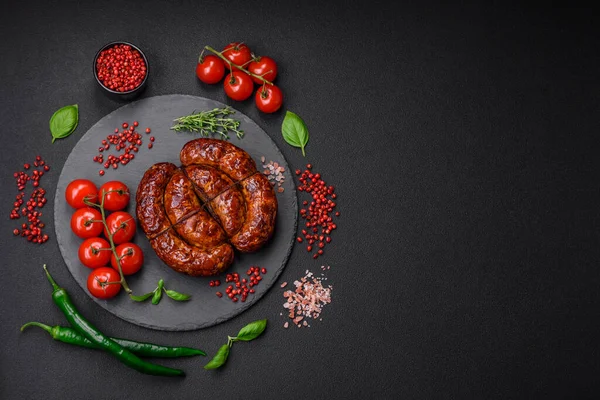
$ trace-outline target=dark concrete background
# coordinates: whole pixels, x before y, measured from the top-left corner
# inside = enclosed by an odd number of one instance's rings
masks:
[[[267,0],[259,2],[31,2],[3,3],[0,10],[0,91],[2,233],[0,238],[3,273],[0,279],[0,395],[1,399],[226,398],[596,398],[600,395],[598,345],[600,191],[598,186],[599,30],[591,10],[431,4],[392,7],[380,2],[280,2]],[[103,116],[120,106],[97,91],[91,70],[93,55],[102,44],[119,39],[135,42],[147,52],[153,68],[146,96],[176,93],[199,95],[227,103],[221,87],[199,85],[193,71],[202,45],[221,47],[234,40],[243,40],[258,53],[273,56],[280,64],[279,84],[285,93],[285,107],[304,117],[311,134],[306,157],[283,141],[279,132],[283,114],[260,115],[251,101],[234,105],[258,123],[276,141],[292,167],[300,168],[308,161],[337,189],[342,217],[325,257],[315,262],[297,245],[281,279],[290,282],[326,263],[331,265],[327,281],[334,286],[332,302],[310,329],[283,329],[282,289],[275,287],[252,308],[230,321],[208,329],[184,333],[151,331],[120,320],[96,305],[78,286],[64,266],[55,239],[36,247],[12,236],[13,222],[8,217],[15,194],[12,173],[40,153],[54,169],[42,179],[50,194],[44,217],[52,229],[53,192],[65,159],[81,135]],[[40,267],[46,262],[82,312],[102,330],[114,336],[201,347],[211,354],[246,322],[267,317],[271,324],[262,339],[236,345],[228,364],[222,371],[203,371],[204,359],[186,359],[168,363],[188,371],[184,380],[144,376],[102,353],[55,343],[42,331],[18,332],[24,321],[65,322],[50,298],[50,290]],[[81,122],[73,136],[51,145],[47,122],[56,108],[78,102]]]

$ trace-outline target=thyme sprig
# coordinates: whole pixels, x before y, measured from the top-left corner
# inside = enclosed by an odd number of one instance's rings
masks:
[[[221,108],[216,108],[212,110],[195,112],[189,115],[180,117],[173,121],[177,123],[171,129],[177,132],[186,131],[199,133],[203,136],[209,136],[216,133],[220,135],[225,139],[229,139],[228,132],[232,132],[236,134],[237,138],[240,139],[244,136],[244,132],[239,129],[240,121],[226,116],[236,113],[233,109],[228,106]]]

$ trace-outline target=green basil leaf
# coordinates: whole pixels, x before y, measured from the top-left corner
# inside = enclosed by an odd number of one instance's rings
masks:
[[[142,302],[147,300],[149,298],[154,294],[154,292],[150,292],[140,296],[132,295],[131,293],[130,298],[133,300],[138,302]]]
[[[162,295],[162,291],[156,290],[154,293],[153,291],[152,304],[156,305],[160,302]]]
[[[227,360],[230,350],[229,344],[226,344],[221,347],[210,362],[204,366],[204,369],[209,370],[218,368],[225,364]]]
[[[250,341],[261,335],[265,329],[267,325],[267,319],[262,319],[264,320],[259,320],[251,323],[242,328],[235,339],[243,341]]]
[[[163,278],[158,281],[158,285],[154,292],[153,291],[154,294],[152,298],[152,304],[157,305],[160,301],[162,296],[162,292],[164,284]]]
[[[54,113],[51,118],[49,124],[50,130],[53,138],[52,143],[57,139],[64,138],[70,135],[76,128],[78,124],[78,104],[73,105],[69,105],[61,108]]]
[[[301,148],[303,156],[305,156],[305,147],[309,139],[309,135],[308,130],[303,120],[298,115],[288,110],[282,124],[282,134],[285,141],[292,146]]]
[[[174,300],[179,301],[186,301],[190,299],[191,295],[180,293],[173,290],[164,290],[167,295],[167,296]]]

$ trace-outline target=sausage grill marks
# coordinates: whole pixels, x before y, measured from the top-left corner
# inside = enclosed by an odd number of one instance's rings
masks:
[[[160,235],[166,231],[173,228],[177,224],[186,220],[192,217],[200,212],[204,209],[210,213],[219,225],[223,228],[220,221],[218,217],[215,216],[214,212],[210,206],[209,203],[217,198],[227,191],[232,188],[239,187],[242,181],[238,181],[231,184],[214,196],[204,201],[202,205],[198,208],[190,212],[179,218],[176,222],[169,225],[165,228],[157,233],[151,235],[147,235],[147,239],[152,239]],[[257,171],[256,172],[244,179],[248,179],[255,175],[261,172]],[[191,184],[196,188],[198,187],[193,180],[190,180]],[[185,175],[185,168],[177,167],[182,170]]]
[[[213,275],[221,272],[233,262],[233,247],[243,252],[256,251],[270,239],[274,230],[277,207],[275,193],[267,178],[257,171],[255,163],[247,153],[228,142],[204,138],[188,142],[181,151],[182,166],[178,167],[170,163],[155,164],[145,174],[138,187],[136,212],[141,226],[158,256],[174,270],[191,275]]]

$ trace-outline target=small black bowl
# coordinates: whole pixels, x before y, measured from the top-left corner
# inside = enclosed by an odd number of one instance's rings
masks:
[[[97,83],[110,98],[125,101],[131,100],[138,96],[145,88],[148,80],[150,70],[148,60],[143,51],[138,47],[128,42],[122,41],[115,41],[107,44],[100,48],[96,54],[93,61],[93,73]],[[146,74],[140,85],[129,91],[121,92],[110,89],[103,84],[98,77],[96,66],[97,60],[101,52],[118,44],[128,45],[139,52],[143,59],[146,65]]]

